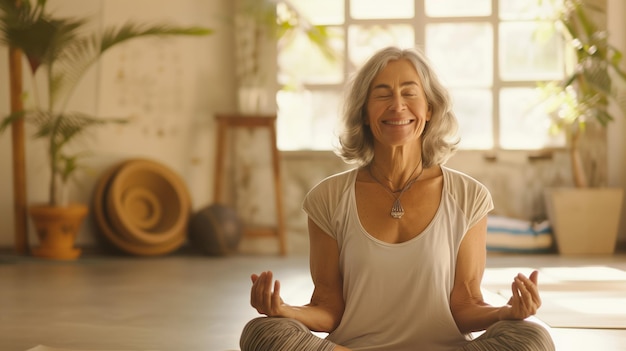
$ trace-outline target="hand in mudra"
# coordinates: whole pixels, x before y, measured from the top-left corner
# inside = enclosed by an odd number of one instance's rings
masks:
[[[260,314],[264,314],[270,317],[280,317],[284,316],[284,310],[286,306],[280,296],[280,284],[279,280],[273,281],[273,274],[270,270],[266,272],[262,272],[260,275],[252,274],[251,279],[253,284],[251,290],[251,304]]]
[[[507,306],[502,309],[502,314],[500,319],[519,320],[529,317],[535,314],[541,305],[541,299],[539,293],[537,282],[538,282],[538,271],[533,271],[529,277],[527,277],[520,273],[515,277],[511,286],[512,296],[508,302]]]

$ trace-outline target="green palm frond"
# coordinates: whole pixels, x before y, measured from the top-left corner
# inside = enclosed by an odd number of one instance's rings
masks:
[[[21,26],[27,23],[31,23],[35,21],[35,19],[41,17],[41,8],[32,8],[30,1],[22,1],[20,6],[16,6],[16,2],[13,0],[0,0],[0,30],[4,31],[9,28]],[[8,44],[6,35],[0,39],[3,43]]]
[[[86,131],[93,126],[115,123],[119,124],[128,122],[128,120],[119,118],[102,118],[93,116],[79,112],[72,112],[56,115],[41,111],[37,111],[33,116],[33,120],[38,127],[35,137],[42,137],[52,139],[55,148],[59,149],[69,142],[77,136]]]
[[[21,49],[24,53],[33,57],[43,57],[50,46],[54,29],[47,19],[43,17],[42,12],[36,7],[33,9],[29,1],[22,1],[18,7],[16,2],[11,0],[0,0],[0,10],[2,10],[0,17],[0,41],[5,45]],[[29,56],[29,62],[31,62],[31,68],[33,68],[33,62],[42,60],[32,60]]]
[[[179,27],[166,24],[154,25],[150,25],[131,23],[127,23],[119,27],[105,29],[102,36],[100,49],[100,53],[102,53],[114,46],[125,41],[136,38],[148,36],[178,36],[182,35],[189,36],[200,36],[212,34],[212,30],[200,27]]]
[[[72,46],[75,41],[80,40],[83,27],[88,21],[85,19],[53,19],[48,22],[53,28],[53,37],[52,35],[50,46],[43,58],[43,64],[52,65],[61,57],[63,56],[66,49]]]
[[[43,11],[46,1],[38,1],[35,7],[31,6],[30,1],[21,1],[19,7],[13,0],[0,0],[0,8],[3,12],[0,21],[1,41],[5,44],[22,50],[28,59],[32,72],[35,73],[42,64],[52,64],[65,46],[78,36],[79,29],[87,22],[83,19],[54,19],[47,15]]]
[[[57,60],[51,68],[50,87],[50,101],[55,105],[65,98],[66,103],[73,91],[83,75],[106,51],[121,43],[138,38],[150,36],[199,36],[213,34],[212,30],[200,27],[179,27],[166,24],[152,25],[146,25],[131,23],[127,23],[119,27],[113,27],[105,29],[102,35],[96,34],[75,38],[65,45],[61,54],[57,56]]]
[[[70,98],[74,89],[89,68],[99,59],[100,55],[98,49],[99,43],[91,38],[80,37],[74,40],[69,44],[65,48],[56,61],[50,68],[49,77],[49,90],[50,98],[49,102],[50,106],[50,110],[54,110],[58,104],[63,103],[63,108]]]
[[[18,111],[18,112],[11,113],[11,114],[3,118],[1,122],[0,123],[0,134],[4,132],[12,123],[20,119],[24,118],[26,112],[22,111]]]
[[[65,155],[60,155],[57,164],[55,165],[59,173],[61,178],[64,183],[68,181],[73,173],[78,169],[80,165],[78,161],[79,157],[86,156],[86,155],[77,154],[69,156]]]

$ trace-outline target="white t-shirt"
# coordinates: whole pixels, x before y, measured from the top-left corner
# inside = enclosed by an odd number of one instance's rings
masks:
[[[313,188],[304,199],[303,209],[318,226],[337,241],[340,256],[339,262],[343,283],[345,310],[339,327],[327,336],[331,341],[354,350],[405,351],[425,350],[432,351],[448,351],[457,349],[469,340],[468,336],[460,333],[450,312],[450,296],[453,285],[458,249],[466,232],[493,208],[491,196],[487,188],[469,176],[441,166],[443,174],[443,188],[440,204],[431,223],[415,238],[399,244],[391,244],[376,239],[365,230],[359,220],[355,199],[355,183],[358,169],[354,169],[328,177]]]

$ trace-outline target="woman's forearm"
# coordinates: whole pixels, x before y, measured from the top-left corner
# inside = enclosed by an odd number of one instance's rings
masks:
[[[452,313],[458,328],[464,334],[472,332],[484,330],[493,324],[503,319],[504,313],[504,309],[509,308],[509,306],[496,307],[483,303],[481,304],[470,304],[460,307],[453,308]]]
[[[330,333],[338,326],[341,319],[342,313],[335,311],[331,308],[315,305],[308,304],[303,306],[285,306],[285,313],[284,317],[296,319],[313,331],[318,332],[325,332]]]

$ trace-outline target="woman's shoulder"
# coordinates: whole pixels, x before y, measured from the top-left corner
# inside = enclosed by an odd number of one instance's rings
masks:
[[[320,181],[309,190],[305,197],[305,203],[313,198],[323,201],[334,199],[335,201],[350,189],[352,184],[354,184],[355,179],[358,172],[358,168],[347,170],[328,176]]]
[[[354,183],[355,177],[358,172],[358,168],[354,168],[348,170],[333,174],[323,179],[314,186],[312,190],[319,188],[323,188],[337,190],[347,187]]]
[[[443,173],[445,178],[452,181],[456,182],[465,183],[470,183],[480,185],[482,185],[482,183],[472,176],[464,172],[454,169],[443,166],[441,166],[442,173]]]
[[[486,186],[478,180],[472,176],[468,174],[461,171],[441,166],[441,168],[444,178],[444,186],[450,191],[458,191],[475,193],[476,192],[489,192]]]
[[[327,219],[332,217],[337,207],[351,187],[350,184],[354,184],[354,180],[359,169],[353,169],[331,175],[325,178],[311,188],[304,198],[303,203],[303,208],[305,212],[314,219],[325,218]],[[328,222],[326,226],[321,222],[317,223],[324,229],[328,229]]]
[[[442,171],[444,175],[444,186],[451,199],[455,202],[459,209],[465,214],[469,228],[476,224],[481,218],[491,211],[494,207],[493,201],[490,193],[487,187],[471,176],[460,171],[442,167]]]

